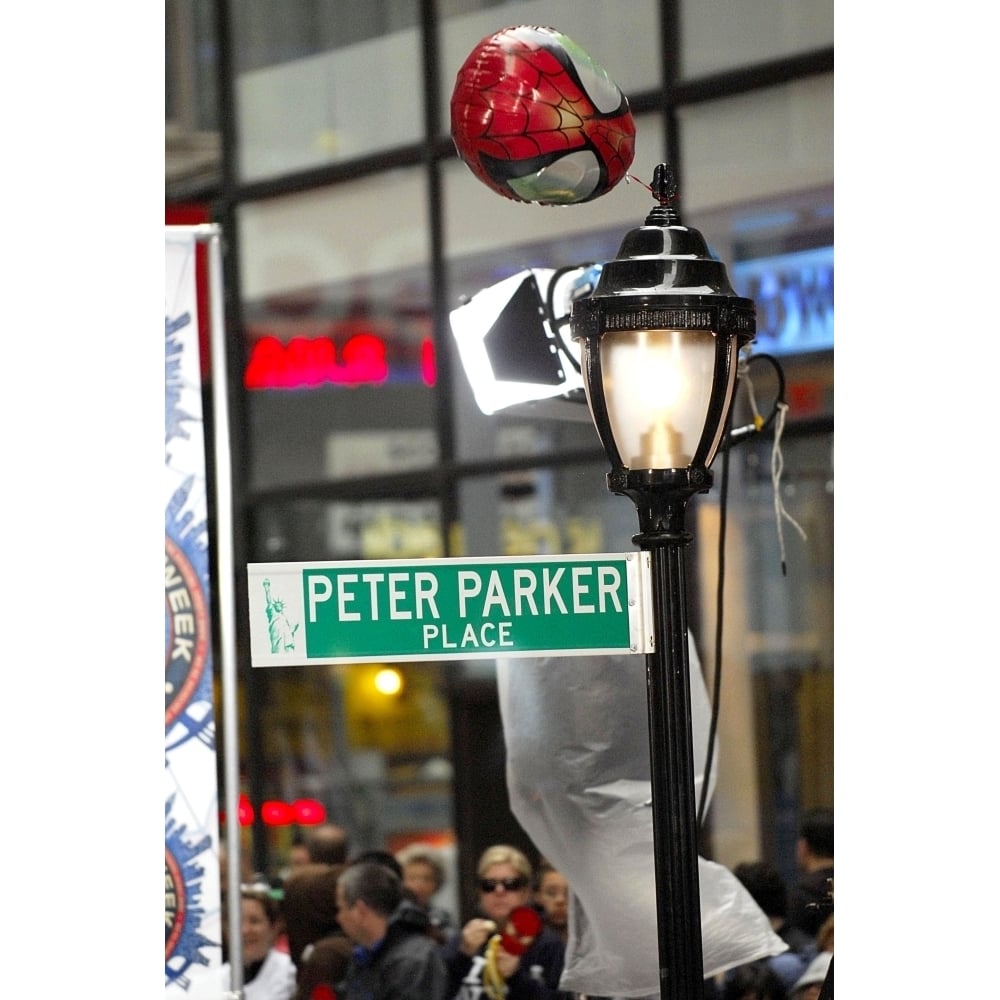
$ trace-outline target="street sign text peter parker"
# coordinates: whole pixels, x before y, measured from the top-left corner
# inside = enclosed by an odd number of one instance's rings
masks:
[[[644,606],[639,553],[613,553],[592,555],[252,564],[248,567],[252,661],[254,666],[403,660],[644,652]]]

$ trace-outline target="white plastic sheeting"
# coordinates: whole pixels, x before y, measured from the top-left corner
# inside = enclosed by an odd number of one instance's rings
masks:
[[[565,874],[571,887],[569,935],[562,989],[623,998],[659,996],[659,971],[645,667],[644,656],[596,656],[497,660],[499,698],[507,752],[507,783],[512,811],[542,855]],[[786,950],[786,944],[773,932],[765,915],[730,870],[699,857],[704,970],[707,977],[737,965]],[[710,707],[694,644],[690,642],[692,721],[697,802],[705,770]]]

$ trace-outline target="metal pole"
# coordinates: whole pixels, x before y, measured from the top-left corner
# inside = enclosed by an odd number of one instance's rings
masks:
[[[217,522],[216,527],[218,577],[217,581],[220,647],[217,653],[220,670],[223,714],[227,864],[228,950],[232,992],[238,995],[243,984],[243,955],[241,931],[240,856],[240,836],[238,812],[239,778],[238,720],[236,663],[235,572],[232,544],[233,531],[230,439],[228,409],[228,389],[220,227],[212,224],[202,227],[209,239],[209,283],[210,287],[212,384]]]
[[[693,537],[684,530],[684,512],[688,496],[667,499],[667,527],[638,534],[633,540],[649,553],[653,595],[655,650],[646,657],[651,771],[652,809],[661,995],[666,1000],[700,1000],[704,995],[704,968],[702,946],[698,862],[698,839],[693,756],[684,548]]]

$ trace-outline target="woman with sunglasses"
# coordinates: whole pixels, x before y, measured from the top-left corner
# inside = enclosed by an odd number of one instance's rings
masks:
[[[518,849],[508,845],[493,845],[483,852],[477,866],[479,885],[479,914],[450,935],[442,949],[449,972],[449,996],[457,1000],[571,1000],[572,994],[560,991],[558,985],[564,962],[564,946],[558,935],[542,926],[532,905],[533,871],[528,858]],[[536,933],[518,936],[518,916],[532,914],[539,925]]]

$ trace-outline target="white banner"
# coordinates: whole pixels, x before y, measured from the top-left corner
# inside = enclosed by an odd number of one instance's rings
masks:
[[[196,239],[187,231],[172,233],[166,226],[165,320],[165,828],[165,985],[167,998],[218,1000],[222,978],[218,797],[213,699],[206,471],[197,310]]]

